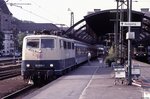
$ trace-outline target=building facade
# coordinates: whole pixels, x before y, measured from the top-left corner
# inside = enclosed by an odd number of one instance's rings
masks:
[[[29,21],[22,21],[18,19],[13,17],[11,12],[9,10],[7,6],[5,1],[4,0],[0,0],[0,30],[3,34],[4,32],[4,42],[3,40],[4,49],[0,51],[0,53],[4,56],[13,56],[18,49],[18,33],[25,33],[26,35],[31,34],[33,34],[35,32],[44,30],[55,31],[60,31],[60,28],[55,25],[51,23],[36,23]]]
[[[13,23],[13,19],[12,15],[7,6],[5,1],[4,0],[0,0],[0,5],[1,3],[0,8],[0,30],[3,34],[4,32],[4,42],[3,40],[4,49],[0,51],[2,55],[8,55],[13,54],[14,50],[14,38],[13,33],[14,35],[14,30],[16,29],[16,25],[14,24]]]

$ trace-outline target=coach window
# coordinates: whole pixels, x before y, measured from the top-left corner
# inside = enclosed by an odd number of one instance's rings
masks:
[[[27,48],[39,48],[39,39],[31,39],[33,40],[27,39]]]
[[[65,50],[67,47],[67,42],[65,41],[63,42],[64,48]]]
[[[60,48],[63,48],[63,40],[60,40]]]
[[[41,48],[54,48],[54,39],[41,39]]]
[[[74,49],[74,43],[72,43],[72,49]]]
[[[68,42],[68,49],[71,49],[71,42]]]

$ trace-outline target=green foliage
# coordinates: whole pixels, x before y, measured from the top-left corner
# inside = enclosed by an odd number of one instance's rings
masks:
[[[108,55],[105,59],[105,61],[106,63],[113,62],[115,61],[116,55],[114,46],[110,46],[112,47],[109,49]]]
[[[4,48],[3,44],[4,38],[4,33],[2,32],[0,32],[0,50],[3,50]]]

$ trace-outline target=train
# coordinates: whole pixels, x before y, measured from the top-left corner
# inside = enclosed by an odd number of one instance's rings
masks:
[[[48,81],[55,76],[60,76],[73,69],[77,67],[77,65],[87,61],[88,59],[88,55],[87,57],[88,52],[90,52],[92,58],[96,57],[97,53],[97,47],[93,45],[88,44],[83,42],[72,39],[67,38],[58,36],[56,35],[49,35],[42,34],[38,35],[29,35],[23,38],[22,56],[21,73],[21,74],[24,80],[32,80],[34,84],[41,82],[45,81],[44,82]]]
[[[148,53],[147,48],[146,46],[145,48],[145,46],[141,44],[137,46],[134,50],[134,55],[135,59],[139,60],[140,61],[147,61],[148,55],[147,51]]]

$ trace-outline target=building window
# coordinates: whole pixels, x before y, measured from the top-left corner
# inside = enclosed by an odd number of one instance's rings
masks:
[[[14,39],[13,38],[13,35],[10,35],[10,40]]]
[[[10,43],[10,46],[11,48],[14,47],[14,44]]]

